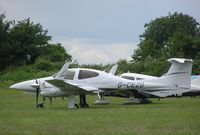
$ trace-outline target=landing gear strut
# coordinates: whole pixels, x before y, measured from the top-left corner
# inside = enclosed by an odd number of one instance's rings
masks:
[[[86,102],[86,95],[84,94],[80,94],[79,96],[80,102],[79,100],[79,105],[77,103],[76,105],[76,100],[74,95],[72,95],[68,96],[68,108],[71,109],[79,108],[79,107],[80,104],[80,108],[88,108],[89,106]]]
[[[102,96],[104,95],[101,95],[98,91],[97,96],[98,94],[98,98],[95,102],[94,105],[105,105],[109,104],[109,101],[105,100],[106,99]]]
[[[44,103],[40,103],[38,104],[37,104],[36,108],[44,108]]]
[[[80,94],[79,97],[80,100],[79,101],[80,108],[88,108],[89,106],[86,102],[86,95],[84,94]]]
[[[152,103],[152,101],[145,98],[143,99],[138,98],[130,97],[128,100],[123,102],[123,105],[127,105],[138,104],[148,104]]]

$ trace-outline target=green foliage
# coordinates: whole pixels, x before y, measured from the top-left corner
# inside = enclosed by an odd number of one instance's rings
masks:
[[[47,30],[44,30],[41,24],[35,24],[31,22],[29,18],[21,21],[15,21],[11,22],[5,21],[5,16],[3,13],[0,17],[0,26],[1,24],[0,31],[1,35],[0,33],[1,38],[0,43],[0,65],[1,65],[0,69],[4,69],[6,67],[11,66],[22,65],[26,64],[33,63],[38,56],[39,56],[38,46],[42,46],[46,45],[51,38],[51,37],[47,35]]]
[[[167,62],[166,61],[166,60],[162,58],[154,59],[149,56],[145,59],[145,60],[143,64],[144,64],[144,69],[143,74],[145,74],[157,76],[161,76],[166,73],[169,67],[169,63]]]
[[[4,64],[6,67],[10,62],[11,64],[11,60],[7,58],[9,58],[13,56],[9,56],[9,53],[11,46],[9,42],[10,42],[10,34],[9,36],[11,22],[6,21],[5,18],[5,14],[1,14],[0,17],[0,69],[4,68]]]
[[[130,63],[127,63],[129,62],[125,59],[121,59],[117,62],[118,66],[117,74],[122,74],[122,73],[130,71]]]
[[[31,79],[37,78],[50,76],[54,74],[63,66],[64,62],[51,63],[51,62],[43,60],[44,59],[38,59],[36,63],[37,64],[31,65],[23,66],[15,68],[8,68],[8,69],[1,72],[0,73],[0,82],[18,82]],[[46,67],[44,66],[46,63]]]
[[[72,57],[68,54],[66,52],[63,46],[60,45],[62,44],[48,44],[48,45],[41,47],[40,48],[40,57],[41,57],[52,62],[59,62],[64,61],[68,59],[70,62]]]
[[[198,75],[200,75],[200,59],[196,60],[198,59],[196,59],[193,64],[193,74]]]
[[[140,47],[135,51],[137,52],[133,55],[133,59],[137,61],[138,59],[139,61],[144,60],[149,54],[152,58],[156,58],[156,59],[160,56],[162,56],[166,58],[175,57],[182,57],[195,59],[196,55],[200,50],[200,32],[199,23],[193,18],[187,15],[175,13],[174,14],[170,14],[167,16],[158,18],[145,25],[145,31],[141,36],[140,34],[141,39],[141,43],[137,46]]]
[[[6,21],[5,18],[5,14],[1,14],[0,17],[0,71],[6,69],[4,68],[15,66],[19,66],[31,64],[34,64],[35,60],[39,57],[40,57],[49,61],[54,62],[59,62],[63,61],[67,59],[71,60],[71,56],[70,55],[66,53],[65,49],[60,45],[62,44],[51,44],[47,43],[51,40],[51,38],[47,33],[48,31],[44,29],[42,25],[38,23],[33,23],[29,18],[21,21]]]
[[[42,70],[48,71],[52,69],[53,67],[52,63],[49,61],[45,59],[39,58],[37,59],[35,64],[36,64],[37,69]]]
[[[175,57],[182,58],[190,58],[194,60],[194,61],[198,61],[199,59],[200,45],[200,30],[199,23],[193,18],[191,16],[180,13],[176,13],[172,14],[169,14],[169,15],[165,17],[161,17],[154,20],[153,20],[147,24],[145,24],[145,31],[140,37],[141,42],[140,43],[132,56],[133,60],[132,61],[136,63],[142,63],[144,64],[144,68],[143,72],[155,75],[161,74],[165,68],[167,64],[166,60],[169,58]],[[198,69],[196,69],[197,65],[196,66],[194,62],[194,69],[193,73],[197,73],[196,72]]]
[[[118,63],[119,67],[117,71],[117,74],[121,74],[125,72],[140,73],[144,74],[157,76],[161,76],[165,73],[166,73],[169,67],[169,63],[165,62],[167,61],[161,58],[157,59],[153,59],[152,57],[148,56],[144,61],[138,62],[129,62],[125,59],[119,60]]]

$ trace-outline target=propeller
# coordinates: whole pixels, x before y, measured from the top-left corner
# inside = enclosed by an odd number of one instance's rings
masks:
[[[50,104],[52,104],[52,97],[49,97]]]
[[[38,81],[38,79],[36,79],[36,86],[37,84],[36,91],[36,108],[40,108],[38,107],[43,108],[44,108],[44,107],[43,103],[38,104],[38,100],[40,89],[40,85]]]
[[[38,100],[39,92],[40,88],[39,87],[41,86],[37,85],[40,86],[36,88],[36,108],[38,108]],[[36,80],[36,84],[39,84],[37,78]]]

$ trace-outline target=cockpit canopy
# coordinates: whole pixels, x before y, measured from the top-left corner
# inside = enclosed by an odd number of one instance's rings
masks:
[[[134,77],[126,76],[122,76],[120,77],[126,79],[131,80],[135,80],[135,78]]]
[[[75,75],[75,70],[67,70],[66,74],[65,75],[64,79],[73,80]]]
[[[144,80],[144,78],[135,77],[129,76],[122,76],[120,77],[128,80]]]
[[[99,76],[99,73],[94,71],[86,70],[82,69],[78,70],[73,69],[69,69],[69,71],[68,69],[65,75],[64,79],[70,80],[74,80],[74,78],[77,71],[78,76],[77,74],[78,80],[91,78]]]
[[[96,77],[100,74],[94,71],[84,70],[80,70],[79,72],[78,79],[84,79]]]

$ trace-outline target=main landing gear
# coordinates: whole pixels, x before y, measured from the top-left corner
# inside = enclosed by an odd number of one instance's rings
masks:
[[[36,108],[44,108],[44,103],[38,103],[36,106]]]
[[[123,105],[127,105],[138,104],[148,104],[152,103],[152,101],[145,98],[143,100],[142,98],[138,98],[130,97],[128,100],[123,102]]]
[[[75,96],[73,95],[68,96],[68,107],[69,109],[82,108],[88,108],[89,106],[86,101],[86,95],[84,94],[80,94],[79,97],[79,106],[77,103],[76,105]]]
[[[94,105],[106,105],[110,103],[109,101],[105,100],[106,99],[102,96],[104,95],[101,95],[98,91],[97,96],[98,94],[98,98],[95,102]]]
[[[80,100],[79,101],[80,108],[88,108],[89,106],[86,102],[86,95],[84,94],[80,94],[79,97]]]

